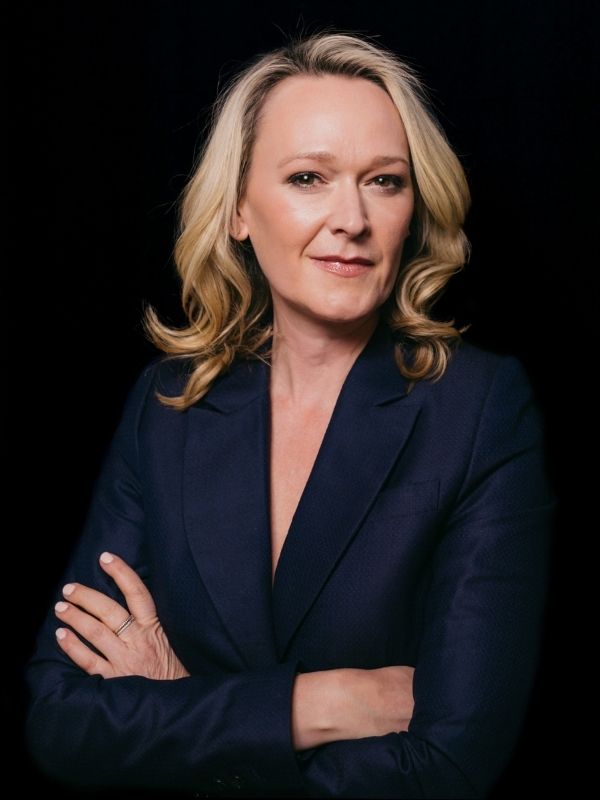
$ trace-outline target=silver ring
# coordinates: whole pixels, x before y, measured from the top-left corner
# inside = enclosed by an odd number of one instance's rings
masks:
[[[135,620],[134,616],[131,613],[126,620],[116,629],[112,632],[117,636],[121,636],[119,635],[124,632]]]

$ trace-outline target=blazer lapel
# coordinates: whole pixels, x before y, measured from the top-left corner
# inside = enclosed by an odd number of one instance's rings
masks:
[[[420,410],[407,396],[407,384],[394,362],[394,340],[386,326],[380,325],[356,360],[343,385],[318,454],[281,551],[272,588],[272,568],[269,499],[269,367],[261,360],[236,362],[229,372],[219,378],[205,397],[188,410],[183,483],[183,513],[191,551],[204,584],[243,663],[250,668],[270,665],[283,658],[292,637],[351,541],[407,441]]]
[[[184,469],[184,516],[191,552],[210,597],[244,663],[250,668],[273,664],[277,660],[274,643],[270,602],[271,574],[270,526],[268,504],[268,398],[267,367],[260,361],[242,361],[235,364],[229,373],[220,378],[205,397],[189,409]]]
[[[395,363],[393,338],[386,326],[380,325],[351,368],[340,393],[314,465],[294,516],[279,558],[272,593],[272,607],[278,655],[282,659],[292,637],[313,603],[323,585],[355,535],[388,474],[397,460],[414,426],[420,407],[407,398],[407,381],[401,375]]]

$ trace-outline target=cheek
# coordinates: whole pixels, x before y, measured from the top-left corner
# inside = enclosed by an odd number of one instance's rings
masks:
[[[395,263],[399,262],[404,246],[406,240],[410,232],[410,222],[412,214],[407,213],[404,209],[401,214],[389,219],[382,227],[381,231],[382,235],[382,244],[391,261]]]
[[[318,208],[316,203],[308,203],[298,198],[283,194],[276,193],[275,195],[255,207],[253,215],[253,225],[250,234],[268,250],[291,250],[305,244],[314,233],[319,224],[322,215]]]
[[[284,233],[286,239],[292,242],[302,244],[315,235],[324,221],[323,204],[317,197],[300,197],[292,193],[282,192],[277,198],[272,210],[272,215],[269,225],[275,218],[277,228]]]

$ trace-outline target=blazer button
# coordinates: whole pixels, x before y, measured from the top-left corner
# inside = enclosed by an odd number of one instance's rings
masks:
[[[227,789],[227,783],[223,778],[219,777],[214,777],[211,782],[217,794],[223,794]]]
[[[247,784],[244,778],[237,774],[235,774],[230,777],[230,784],[231,788],[239,790],[243,788]]]

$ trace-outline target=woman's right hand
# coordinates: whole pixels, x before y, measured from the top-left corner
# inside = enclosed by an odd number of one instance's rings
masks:
[[[55,607],[56,616],[74,630],[59,628],[57,633],[58,645],[74,663],[90,675],[99,675],[106,679],[118,677],[139,676],[157,680],[173,680],[190,676],[188,672],[173,650],[158,617],[154,601],[149,591],[137,573],[121,557],[103,552],[99,562],[103,569],[114,581],[125,599],[125,607],[107,595],[91,587],[78,583],[66,584],[62,593],[69,602],[60,601]],[[92,645],[97,652],[93,651],[88,645]]]
[[[414,668],[409,666],[389,666],[375,669],[346,668],[298,674],[295,680],[292,704],[292,736],[295,750],[303,750],[333,741],[385,735],[392,732],[406,731],[412,717],[414,702],[412,689]]]

